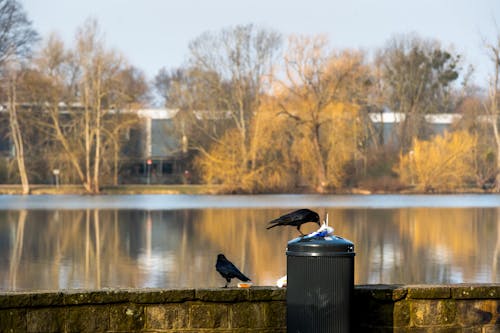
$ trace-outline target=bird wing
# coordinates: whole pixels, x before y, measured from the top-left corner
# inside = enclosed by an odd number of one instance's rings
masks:
[[[294,222],[302,217],[302,214],[299,212],[301,211],[295,211],[284,215],[269,222],[269,224],[277,224],[275,225],[283,224],[287,224],[293,222]]]
[[[241,280],[242,281],[250,281],[250,279],[243,274],[235,265],[228,260],[216,264],[216,269],[225,277],[233,278],[237,278]]]

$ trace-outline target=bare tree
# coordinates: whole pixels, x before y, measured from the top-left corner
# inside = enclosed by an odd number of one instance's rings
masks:
[[[0,66],[8,59],[12,57],[23,59],[31,54],[32,46],[38,39],[38,35],[35,30],[33,30],[31,21],[28,18],[21,4],[16,0],[0,0]]]
[[[33,122],[40,130],[54,148],[53,152],[59,156],[51,164],[60,164],[69,169],[65,174],[74,174],[73,179],[81,182],[86,190],[91,193],[98,193],[102,178],[117,181],[120,155],[123,144],[124,131],[136,124],[139,119],[133,110],[141,106],[147,93],[144,75],[134,67],[128,65],[118,52],[106,49],[99,33],[97,22],[90,20],[79,30],[76,41],[78,45],[73,49],[67,49],[57,36],[50,37],[46,45],[35,59],[30,89],[32,93],[29,98],[39,115]],[[113,177],[104,177],[104,173],[113,174]]]
[[[487,105],[485,105],[489,120],[492,126],[496,147],[496,152],[497,170],[495,184],[495,191],[500,193],[500,133],[498,124],[500,116],[500,106],[499,108],[500,98],[499,96],[500,92],[500,32],[496,35],[496,40],[491,43],[486,43],[486,48],[488,51],[490,59],[493,65],[493,71],[490,77],[489,81],[488,100]]]
[[[97,21],[93,20],[88,20],[77,33],[77,46],[73,56],[78,70],[77,80],[79,101],[82,106],[83,118],[81,124],[84,157],[85,185],[88,190],[94,193],[99,193],[104,156],[109,144],[116,149],[117,137],[120,133],[117,129],[113,130],[107,127],[110,123],[107,119],[115,118],[110,122],[116,125],[116,119],[122,119],[118,113],[118,107],[140,107],[140,97],[144,97],[145,89],[145,82],[139,83],[144,76],[128,65],[122,55],[116,51],[106,49]],[[122,130],[126,127],[118,126]]]
[[[14,145],[15,153],[15,158],[19,172],[22,186],[22,194],[30,194],[30,188],[25,160],[24,147],[24,141],[21,129],[20,121],[18,115],[17,102],[18,77],[21,73],[21,71],[16,65],[12,59],[8,63],[4,61],[4,82],[7,98],[7,107],[9,115],[10,136]]]
[[[237,174],[249,178],[256,168],[256,155],[252,153],[251,132],[252,120],[258,109],[262,99],[269,91],[277,61],[277,56],[281,46],[281,36],[273,31],[257,28],[252,25],[238,25],[216,33],[206,32],[191,42],[189,46],[190,54],[187,68],[169,72],[162,70],[157,77],[156,85],[160,92],[166,99],[166,105],[181,110],[180,119],[182,123],[178,126],[182,131],[182,135],[188,139],[190,148],[199,151],[206,159],[203,164],[208,165],[217,160],[210,152],[211,147],[230,137],[238,155],[235,160],[239,165]]]
[[[453,84],[460,76],[460,56],[441,47],[437,41],[421,39],[415,35],[394,37],[378,55],[378,61],[383,65],[383,82],[386,94],[385,99],[386,104],[393,112],[401,112],[405,116],[399,128],[399,143],[406,151],[411,145],[413,138],[424,138],[426,134],[424,115],[430,113],[452,112],[457,102],[452,99]]]
[[[63,174],[66,177],[74,173],[88,191],[92,191],[85,183],[85,172],[80,162],[81,158],[80,144],[77,136],[80,119],[79,112],[72,108],[75,103],[77,94],[76,85],[76,75],[78,68],[73,60],[73,55],[65,46],[61,39],[57,35],[51,34],[43,47],[34,59],[30,82],[28,84],[30,93],[26,98],[33,104],[33,111],[38,115],[32,119],[34,127],[38,128],[47,141],[57,143],[57,145],[50,145],[54,157],[47,161],[51,169],[64,169]],[[71,166],[72,171],[69,171],[67,166]]]
[[[25,163],[23,138],[18,117],[17,102],[17,86],[22,64],[26,58],[30,55],[32,46],[37,40],[37,34],[32,28],[31,23],[28,19],[20,3],[15,0],[0,0],[0,68],[3,77],[5,94],[8,100],[8,106],[11,136],[15,147],[16,156],[16,160],[22,184],[22,194],[29,194],[30,188]]]

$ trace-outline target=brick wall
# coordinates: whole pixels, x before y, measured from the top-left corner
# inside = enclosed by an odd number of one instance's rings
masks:
[[[276,288],[257,287],[250,289],[164,290],[141,289],[137,290],[66,291],[60,292],[0,293],[0,332],[166,332],[285,332],[286,313],[285,292]]]
[[[180,332],[286,332],[286,290],[272,287],[253,287],[249,289],[230,289],[166,290],[153,289],[44,292],[0,292],[0,332]],[[432,286],[368,285],[356,286],[354,292],[352,324],[354,332],[500,332],[500,284],[461,284]]]
[[[357,286],[355,289],[353,319],[356,331],[361,332],[459,332],[476,333],[500,332],[500,284],[459,284],[455,285],[417,285],[409,286],[387,285],[371,285]]]

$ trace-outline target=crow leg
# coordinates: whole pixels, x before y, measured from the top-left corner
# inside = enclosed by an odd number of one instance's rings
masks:
[[[298,225],[297,228],[297,229],[302,236],[305,236],[305,234],[301,232],[300,228],[301,226],[302,225]]]

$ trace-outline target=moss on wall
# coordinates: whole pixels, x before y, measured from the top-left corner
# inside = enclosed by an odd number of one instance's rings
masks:
[[[0,332],[217,332],[286,332],[286,290],[273,287],[254,287],[250,289],[204,289],[162,290],[158,289],[82,291],[78,290],[51,292],[0,292]],[[356,286],[354,291],[352,327],[355,332],[383,332],[387,331],[416,332],[438,331],[463,332],[500,332],[500,284],[465,284],[460,285],[440,285],[434,286],[370,285]]]

